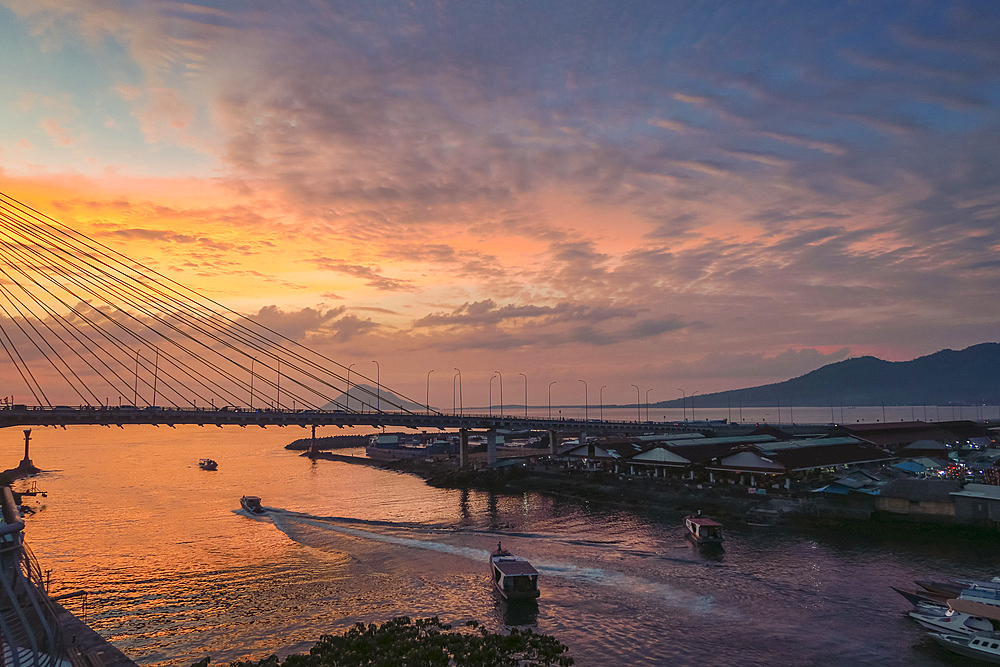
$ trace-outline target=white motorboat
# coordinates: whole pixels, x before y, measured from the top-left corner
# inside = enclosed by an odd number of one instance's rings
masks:
[[[960,634],[960,635],[935,632],[928,633],[932,639],[954,653],[993,664],[1000,664],[1000,632],[989,631],[975,633],[971,635]]]
[[[970,635],[976,632],[993,630],[993,626],[990,620],[983,617],[940,607],[933,607],[928,605],[920,607],[909,612],[909,616],[922,626],[930,630],[947,634],[964,635]]]
[[[994,664],[1000,664],[1000,632],[995,628],[1000,628],[1000,607],[973,600],[959,598],[948,600],[947,604],[950,611],[978,616],[990,623],[994,629],[970,633],[936,632],[928,633],[936,642],[958,654]]]

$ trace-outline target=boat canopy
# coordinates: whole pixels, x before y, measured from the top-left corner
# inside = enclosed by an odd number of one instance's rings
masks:
[[[698,517],[692,517],[688,519],[692,524],[697,525],[703,527],[710,527],[715,526],[721,528],[723,525],[711,519]]]
[[[948,607],[952,610],[986,618],[992,621],[1000,622],[1000,607],[971,600],[965,599],[949,599],[947,602]]]
[[[494,566],[505,576],[537,576],[538,572],[530,563],[525,560],[511,557],[502,557],[493,559]]]

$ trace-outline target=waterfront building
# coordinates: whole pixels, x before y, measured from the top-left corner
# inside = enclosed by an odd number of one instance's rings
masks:
[[[954,502],[954,515],[957,523],[994,528],[1000,528],[1000,485],[970,483],[965,485],[960,489],[954,491],[950,494]]]
[[[862,424],[842,425],[839,430],[843,433],[862,439],[875,446],[895,453],[917,441],[924,440],[936,441],[957,448],[963,439],[954,432],[945,429],[938,425],[920,421],[911,422]]]
[[[875,510],[902,518],[917,520],[951,521],[955,519],[955,503],[951,493],[961,490],[962,482],[955,480],[901,478],[890,482],[881,488],[875,501]]]

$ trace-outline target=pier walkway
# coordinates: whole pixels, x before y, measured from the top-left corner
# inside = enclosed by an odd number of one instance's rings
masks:
[[[73,667],[137,667],[137,664],[80,619],[57,602],[52,602],[56,614],[55,619],[64,643],[65,654]]]

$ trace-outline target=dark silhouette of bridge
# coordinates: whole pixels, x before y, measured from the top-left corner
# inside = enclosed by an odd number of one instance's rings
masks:
[[[551,434],[624,434],[706,430],[696,424],[536,418],[497,414],[444,413],[382,385],[378,374],[374,379],[299,343],[0,192],[0,345],[9,362],[0,368],[10,395],[0,406],[0,426],[152,425],[321,426],[460,430],[464,440],[469,430],[547,431]],[[74,398],[54,401],[71,405],[54,405],[49,395]],[[16,400],[14,396],[31,394],[32,401]]]
[[[327,426],[455,430],[555,431],[560,433],[629,434],[711,431],[707,425],[700,423],[562,419],[551,419],[509,415],[426,413],[417,412],[321,410],[248,409],[244,408],[206,409],[151,406],[144,408],[129,406],[54,406],[0,405],[0,427],[88,425],[121,426],[136,424],[174,426],[183,424],[227,426]]]

